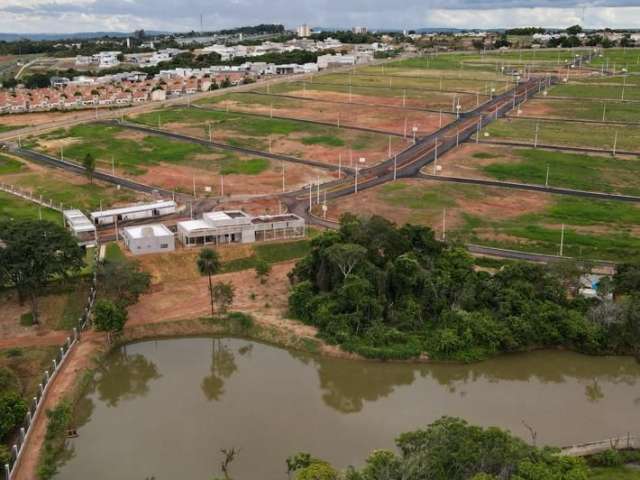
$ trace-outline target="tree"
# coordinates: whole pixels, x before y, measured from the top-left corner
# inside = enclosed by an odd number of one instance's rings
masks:
[[[232,304],[235,294],[235,289],[232,283],[228,282],[219,282],[212,286],[212,298],[216,305],[219,313],[222,314],[226,313],[228,308]]]
[[[578,34],[583,32],[583,28],[579,25],[574,25],[570,27],[569,26],[566,30],[566,33],[569,35],[574,36]]]
[[[0,223],[0,239],[4,245],[0,250],[0,279],[8,282],[15,286],[21,299],[29,298],[31,302],[31,310],[35,324],[39,323],[38,298],[50,280],[65,279],[71,274],[80,270],[84,263],[84,255],[75,238],[61,226],[48,221],[36,220],[20,220]]]
[[[218,253],[214,250],[207,248],[203,248],[200,253],[197,260],[197,267],[201,275],[207,275],[208,277],[210,298],[211,311],[211,315],[214,316],[214,295],[212,281],[212,276],[219,272],[221,265],[220,259]]]
[[[121,260],[106,260],[98,266],[98,282],[100,286],[100,293],[102,297],[110,299],[124,308],[137,303],[139,296],[149,289],[151,277],[149,273],[142,270],[140,266],[139,262],[127,259]]]
[[[264,284],[271,271],[271,265],[267,262],[263,260],[258,260],[255,267],[256,275],[262,284]]]
[[[323,462],[316,462],[299,471],[296,476],[296,480],[338,480],[338,472],[330,465]]]
[[[9,392],[0,396],[0,440],[15,429],[24,419],[28,409],[26,403],[17,392]]]
[[[127,320],[128,316],[127,310],[109,300],[100,299],[96,302],[95,309],[95,316],[94,323],[97,331],[107,332],[107,337],[109,344],[111,341],[112,335],[122,331]]]
[[[366,257],[367,250],[359,244],[336,244],[326,249],[327,258],[339,269],[345,279],[349,276],[357,264]]]
[[[91,153],[87,153],[83,160],[83,164],[87,178],[89,179],[91,184],[93,181],[93,177],[95,170],[96,162],[94,158]]]

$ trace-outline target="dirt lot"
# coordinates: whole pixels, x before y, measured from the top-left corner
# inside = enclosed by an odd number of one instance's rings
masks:
[[[438,173],[444,176],[490,179],[482,170],[483,167],[498,162],[507,162],[514,163],[521,160],[507,147],[484,145],[478,145],[474,143],[463,143],[459,148],[451,150],[444,156],[440,158],[438,165],[443,169]],[[482,156],[486,154],[491,158],[479,158],[473,156],[478,155]],[[432,173],[432,169],[426,168],[425,173]]]
[[[45,112],[41,113],[33,113],[0,115],[0,125],[15,126],[35,126],[57,121],[68,119],[77,118],[80,112]]]
[[[216,196],[220,194],[221,178],[218,170],[210,170],[182,165],[163,164],[148,167],[146,173],[132,177],[137,181],[171,190],[192,192],[194,178],[198,195],[211,195]],[[282,192],[282,167],[279,161],[271,161],[271,166],[264,172],[254,175],[241,175],[237,174],[223,175],[224,195],[258,195],[273,194]],[[319,176],[321,182],[337,179],[337,174],[326,170],[305,165],[292,163],[285,163],[285,188],[290,191],[311,183],[316,183]],[[207,186],[211,188],[211,192],[206,191]]]
[[[407,123],[407,135],[411,135],[411,127],[418,126],[418,135],[424,135],[437,130],[440,126],[440,117],[438,113],[409,111],[404,112],[397,109],[381,107],[367,107],[359,105],[345,105],[329,103],[320,101],[298,101],[295,106],[289,107],[274,105],[272,110],[270,106],[258,103],[251,103],[251,96],[245,95],[243,101],[231,99],[216,103],[219,108],[228,108],[233,111],[270,115],[272,111],[274,116],[331,123],[344,126],[351,126],[368,128],[400,134],[404,134],[405,118]],[[442,126],[446,125],[454,119],[452,115],[442,114]]]

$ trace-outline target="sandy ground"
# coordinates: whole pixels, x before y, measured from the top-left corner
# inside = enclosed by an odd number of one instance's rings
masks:
[[[412,126],[418,127],[418,135],[424,135],[432,132],[440,128],[440,118],[438,113],[409,111],[404,112],[400,110],[381,107],[369,107],[358,105],[341,105],[319,101],[313,102],[299,101],[294,108],[274,105],[272,115],[287,118],[325,122],[337,125],[361,127],[385,131],[404,135],[404,124],[406,118],[407,126],[407,135],[411,135]],[[264,105],[250,103],[250,97],[247,97],[247,103],[234,100],[226,100],[218,103],[215,107],[250,113],[262,114],[267,116],[271,114],[271,107]],[[442,126],[446,125],[452,121],[454,116],[443,114]]]
[[[15,126],[35,126],[66,119],[76,118],[79,112],[50,112],[46,113],[41,113],[9,114],[0,116],[0,125]]]

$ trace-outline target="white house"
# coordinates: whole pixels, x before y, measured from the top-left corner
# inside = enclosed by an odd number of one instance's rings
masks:
[[[175,251],[175,238],[173,233],[164,224],[152,224],[147,225],[127,227],[123,229],[122,236],[124,243],[131,252],[135,255]]]
[[[152,203],[145,203],[124,207],[101,211],[91,212],[91,219],[95,225],[106,225],[121,222],[156,217],[175,213],[177,206],[175,201],[160,201]]]

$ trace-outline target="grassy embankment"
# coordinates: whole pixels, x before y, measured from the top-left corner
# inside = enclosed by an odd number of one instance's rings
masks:
[[[602,99],[619,100],[623,99],[622,93],[624,85],[616,86],[593,85],[576,83],[568,83],[554,86],[549,91],[549,96],[560,96],[573,97],[583,99]],[[624,89],[624,100],[640,100],[640,89],[635,87],[628,87]]]
[[[537,116],[547,118],[559,118],[575,120],[588,120],[598,122],[602,122],[604,117],[604,122],[627,122],[640,123],[639,105],[635,103],[625,103],[608,101],[598,102],[593,102],[576,99],[569,99],[557,100],[538,98],[534,98],[525,104],[523,108],[523,116]],[[541,114],[535,113],[537,109],[545,112]]]
[[[614,48],[610,49],[604,49],[602,52],[602,57],[598,56],[594,57],[591,63],[591,67],[600,68],[604,65],[608,66],[608,69],[612,72],[615,66],[615,73],[621,73],[621,70],[626,68],[628,72],[633,73],[640,72],[640,49],[636,48]]]

